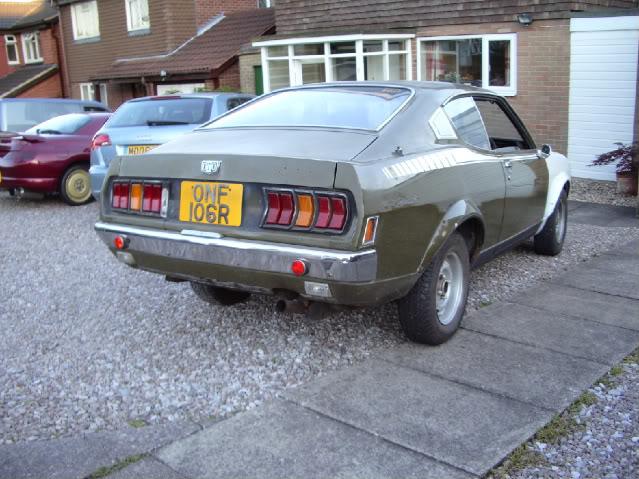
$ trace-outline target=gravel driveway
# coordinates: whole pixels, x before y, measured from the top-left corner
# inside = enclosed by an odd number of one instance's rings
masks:
[[[97,216],[97,204],[71,208],[54,199],[38,201],[16,200],[0,192],[0,216],[2,223],[0,314],[0,444],[69,435],[88,430],[121,428],[134,419],[152,423],[188,418],[195,420],[224,416],[254,406],[286,387],[304,382],[322,373],[361,360],[379,348],[386,348],[404,341],[397,323],[396,312],[392,306],[333,315],[321,321],[311,321],[301,316],[282,316],[273,312],[273,300],[261,297],[231,308],[213,307],[196,299],[187,284],[166,283],[161,276],[132,270],[117,262],[99,241],[92,228]],[[570,225],[565,250],[559,258],[537,257],[527,245],[503,256],[473,273],[469,309],[500,300],[597,253],[639,236],[639,230]]]

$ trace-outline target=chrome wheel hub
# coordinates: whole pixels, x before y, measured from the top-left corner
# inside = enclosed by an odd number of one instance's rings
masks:
[[[439,322],[445,326],[453,321],[457,313],[462,302],[464,290],[464,276],[462,263],[456,252],[449,252],[444,259],[438,275],[436,287],[436,306]]]

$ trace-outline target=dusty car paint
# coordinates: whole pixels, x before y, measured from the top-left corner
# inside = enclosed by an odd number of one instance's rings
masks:
[[[365,219],[374,214],[380,218],[374,249],[378,257],[375,281],[349,283],[326,281],[331,287],[332,297],[314,299],[352,305],[377,304],[402,297],[410,290],[424,268],[451,233],[464,225],[475,232],[471,250],[476,261],[484,253],[495,251],[524,234],[532,235],[548,216],[547,205],[553,204],[569,178],[565,158],[554,155],[560,165],[551,172],[530,140],[533,149],[515,153],[495,153],[479,150],[458,140],[439,140],[429,125],[429,119],[439,107],[455,98],[472,94],[499,98],[485,91],[441,83],[398,82],[390,85],[414,89],[415,94],[399,113],[379,132],[316,128],[243,128],[195,131],[142,156],[122,158],[112,162],[101,197],[101,222],[108,225],[129,225],[178,232],[185,228],[244,240],[346,251],[360,251],[371,247],[362,245]],[[170,206],[167,220],[113,213],[109,207],[111,179],[118,176],[136,178],[173,178],[208,181],[220,180],[244,183],[246,224],[239,228],[180,223],[175,218],[175,205]],[[351,196],[354,209],[350,227],[341,235],[305,234],[262,229],[254,220],[265,208],[261,189],[263,185],[325,188],[344,192]],[[246,289],[256,288],[263,292],[286,290],[305,296],[304,281],[314,278],[298,278],[283,272],[258,271],[183,260],[176,254],[168,257],[133,251],[136,266],[179,278],[208,281],[217,284]],[[200,171],[202,160],[219,160],[223,165],[215,178]],[[549,191],[550,173],[560,178]],[[112,249],[113,234],[101,233]],[[512,161],[512,168],[504,167],[507,160]]]

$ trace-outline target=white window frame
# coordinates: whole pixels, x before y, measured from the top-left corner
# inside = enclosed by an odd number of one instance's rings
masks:
[[[100,98],[100,102],[104,104],[104,105],[108,107],[108,91],[107,84],[105,83],[101,83],[99,84]]]
[[[8,65],[16,65],[20,64],[20,55],[18,45],[18,41],[15,34],[9,34],[4,35],[5,45],[5,49],[7,57],[7,61]],[[13,47],[15,49],[16,59],[14,62],[9,59],[9,47]]]
[[[39,32],[37,31],[33,31],[31,32],[26,32],[21,34],[24,61],[26,64],[43,62],[40,49]]]
[[[81,99],[86,101],[95,100],[95,85],[92,83],[80,83],[80,87]],[[85,93],[85,88],[87,93],[86,95]]]
[[[273,5],[273,1],[271,0],[257,0],[257,8],[271,8]],[[262,7],[262,3],[263,1],[264,5]]]
[[[482,87],[492,91],[503,96],[517,96],[517,65],[518,61],[517,54],[517,33],[510,33],[508,34],[461,35],[453,36],[419,37],[416,39],[417,45],[417,79],[422,81],[422,50],[424,42],[452,40],[459,40],[482,39]],[[505,41],[510,41],[510,76],[509,80],[510,86],[490,86],[489,83],[490,74],[489,69],[489,43],[492,41]]]
[[[100,39],[99,11],[98,10],[97,0],[87,0],[87,1],[75,3],[71,5],[71,15],[73,35],[74,40],[83,40]],[[77,28],[80,21],[77,17],[77,12],[81,6],[87,4],[92,4],[95,16],[96,32],[86,35],[80,35]]]
[[[147,17],[146,24],[136,27],[133,26],[131,7],[130,6],[131,0],[124,0],[126,13],[127,24],[127,28],[128,32],[144,32],[150,30],[150,16],[149,9],[148,0],[134,0],[139,2],[143,1],[147,3]],[[143,19],[140,19],[140,22],[144,24]]]
[[[325,77],[327,82],[333,81],[332,66],[332,58],[356,58],[356,81],[365,81],[364,56],[384,55],[384,79],[389,80],[389,55],[405,55],[406,61],[406,80],[413,80],[412,44],[413,34],[356,34],[350,35],[323,37],[297,38],[254,42],[252,46],[261,48],[261,57],[264,87],[264,93],[271,92],[269,65],[270,60],[287,60],[289,64],[289,86],[297,86],[301,85],[301,77],[298,70],[300,63],[314,61],[323,62],[325,67]],[[294,46],[303,44],[324,44],[324,53],[317,55],[295,55]],[[335,54],[330,53],[331,43],[355,42],[355,53]],[[363,44],[364,40],[383,40],[383,50],[379,52],[363,53]],[[287,54],[280,56],[268,56],[268,48],[276,46],[287,47]],[[405,42],[405,50],[388,50],[389,40],[400,40]]]

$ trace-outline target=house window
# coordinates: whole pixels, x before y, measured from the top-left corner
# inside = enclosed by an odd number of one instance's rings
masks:
[[[96,101],[95,88],[96,84],[90,83],[80,83],[81,99],[83,100]],[[107,87],[107,83],[100,83],[98,85],[100,96],[100,102],[108,106]]]
[[[435,37],[418,39],[418,80],[443,81],[461,83],[486,88],[505,95],[516,95],[516,34],[469,36],[457,37]]]
[[[136,32],[150,29],[150,21],[148,4],[148,0],[125,0],[125,4],[127,19],[127,28],[129,32]]]
[[[269,8],[274,7],[275,1],[276,0],[258,0],[257,5],[258,3],[258,8]]]
[[[17,40],[15,35],[5,35],[4,37],[5,41],[5,45],[8,63],[10,65],[20,64],[17,44]]]
[[[39,42],[39,32],[31,32],[22,34],[23,55],[24,55],[25,63],[33,63],[40,62],[43,60],[41,56]]]
[[[257,42],[253,45],[262,47],[262,65],[264,81],[264,91],[268,92],[283,87],[330,81],[397,80],[412,79],[410,43],[411,34],[395,34],[393,35],[352,35],[346,36],[280,40]]]
[[[75,40],[97,39],[100,35],[99,20],[97,2],[97,0],[91,0],[73,4],[71,6],[71,12],[73,32],[73,36]]]

